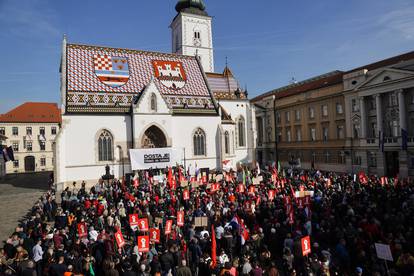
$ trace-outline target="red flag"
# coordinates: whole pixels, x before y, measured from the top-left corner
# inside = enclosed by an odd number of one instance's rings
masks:
[[[172,225],[173,221],[172,220],[168,220],[166,221],[165,230],[165,234],[167,235],[171,233],[172,229]]]
[[[138,227],[140,231],[144,232],[148,231],[149,227],[148,226],[148,219],[146,218],[141,218],[143,219],[138,219]]]
[[[138,236],[138,252],[149,252],[149,236]]]
[[[243,184],[239,184],[238,187],[238,192],[240,193],[244,193],[245,191],[244,185]]]
[[[271,200],[272,201],[275,197],[275,190],[269,190],[268,192],[268,196],[269,200]]]
[[[190,199],[190,195],[189,190],[184,190],[183,193],[183,198],[186,202],[187,201]]]
[[[177,226],[181,226],[180,227],[184,226],[184,211],[178,211],[177,214]]]
[[[155,243],[160,243],[160,230],[155,228],[151,228],[153,229],[150,229],[150,240]]]
[[[84,222],[80,222],[82,223],[78,223],[77,226],[79,238],[82,238],[87,236],[86,223]]]
[[[311,249],[310,238],[311,237],[307,236],[301,239],[302,251],[303,256],[305,256],[311,253]]]
[[[136,188],[138,188],[139,184],[139,178],[137,178],[133,180],[133,186]]]
[[[173,173],[172,175],[172,169],[170,166],[168,169],[168,174],[167,179],[170,186],[170,190],[172,186]]]
[[[115,233],[115,237],[118,247],[121,248],[125,245],[125,241],[122,234],[121,230],[120,229]]]
[[[253,185],[249,187],[249,194],[255,194],[256,189],[255,186],[253,186]]]
[[[129,217],[129,221],[131,228],[134,227],[138,226],[138,214],[130,214]]]
[[[217,254],[216,249],[217,251],[216,239],[214,225],[212,225],[211,244],[211,257],[212,261],[211,264],[211,268],[215,268],[217,264]]]

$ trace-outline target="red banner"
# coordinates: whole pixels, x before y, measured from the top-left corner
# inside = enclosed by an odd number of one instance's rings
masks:
[[[213,183],[211,186],[211,192],[214,192],[219,191],[220,187],[220,184],[218,183]]]
[[[139,184],[139,179],[137,178],[138,179],[134,179],[133,182],[133,186],[136,188],[138,188]]]
[[[125,245],[125,241],[121,231],[119,230],[113,235],[115,235],[115,239],[119,248],[121,248]]]
[[[86,223],[84,222],[82,222],[77,224],[77,227],[79,238],[87,237],[88,234],[87,233]]]
[[[148,219],[146,218],[141,218],[143,219],[138,219],[138,226],[139,230],[145,232],[149,230],[148,221]]]
[[[250,186],[249,189],[249,194],[255,194],[256,190],[255,186]]]
[[[160,243],[160,230],[155,228],[151,228],[153,229],[150,229],[150,240],[155,243]]]
[[[268,193],[268,197],[270,201],[271,199],[271,201],[275,198],[275,194],[276,194],[275,190],[269,190]]]
[[[305,237],[301,239],[302,252],[303,256],[305,256],[311,253],[311,250],[310,237],[308,236]]]
[[[129,223],[131,227],[132,228],[138,226],[138,214],[130,214],[129,217]]]
[[[245,192],[245,188],[243,184],[239,184],[238,187],[238,192],[240,193],[244,193]]]
[[[180,227],[184,226],[184,211],[178,211],[177,214],[177,226],[181,226]]]
[[[138,236],[138,252],[149,252],[149,244],[150,246],[149,240],[149,236]]]
[[[168,220],[166,221],[165,230],[165,234],[167,235],[171,233],[172,229],[172,225],[173,221],[172,220]]]
[[[183,193],[183,198],[186,202],[187,201],[190,199],[190,194],[189,190],[184,190]]]

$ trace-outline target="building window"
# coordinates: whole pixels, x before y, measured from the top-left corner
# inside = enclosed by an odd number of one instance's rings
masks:
[[[157,110],[157,98],[155,93],[154,92],[151,96],[151,111],[152,111],[156,112]]]
[[[389,100],[389,105],[390,107],[397,106],[398,104],[398,98],[396,93],[390,93],[388,94]]]
[[[98,155],[99,161],[112,161],[113,159],[113,140],[112,136],[108,131],[104,130],[105,131],[102,131],[98,138]]]
[[[28,151],[32,151],[32,141],[27,141],[26,144],[26,150]]]
[[[32,135],[32,127],[26,127],[26,135]]]
[[[310,107],[309,110],[309,117],[310,119],[314,119],[315,117],[315,112],[314,107]]]
[[[301,117],[301,113],[300,110],[296,110],[295,113],[295,119],[296,121],[300,121]]]
[[[289,123],[290,121],[290,111],[286,111],[288,112],[285,112],[286,123]]]
[[[311,127],[310,130],[310,140],[312,141],[316,141],[316,129],[315,127]]]
[[[45,127],[40,127],[39,132],[39,134],[44,136],[45,134]]]
[[[289,127],[286,131],[286,138],[287,142],[291,142],[291,131]]]
[[[46,145],[45,141],[41,141],[39,142],[40,146],[40,149],[41,151],[45,151],[46,149]]]
[[[0,133],[1,135],[5,135],[5,127],[0,127]]]
[[[373,138],[377,136],[377,124],[374,122],[372,122],[371,125],[370,130],[371,128],[371,138]]]
[[[362,161],[361,156],[357,155],[359,154],[354,154],[353,159],[354,159],[353,161],[353,165],[359,165],[357,166],[361,165]]]
[[[352,108],[352,112],[358,112],[359,110],[359,104],[357,99],[352,99],[351,102]]]
[[[200,32],[199,31],[195,31],[194,34],[194,38],[196,39],[200,39],[201,37]]]
[[[387,136],[392,137],[398,137],[399,135],[399,130],[400,132],[399,125],[399,120],[393,119],[395,120],[388,121],[387,123],[388,127]]]
[[[338,125],[337,128],[337,139],[344,139],[344,126],[340,125]]]
[[[205,143],[206,139],[205,138],[205,134],[203,130],[199,128],[198,128],[194,134],[193,138],[194,148],[194,155],[197,156],[205,156],[206,154],[206,147]]]
[[[261,146],[263,142],[263,134],[264,136],[263,129],[263,121],[262,117],[257,117],[256,122],[257,120],[257,130],[258,128],[257,141],[258,145]]]
[[[281,117],[279,112],[276,112],[276,121],[277,123],[281,123]]]
[[[301,128],[297,128],[296,131],[296,140],[297,142],[301,142],[302,138],[301,135],[302,137],[301,132]]]
[[[338,163],[340,164],[344,164],[346,163],[346,159],[344,151],[340,151],[338,154]]]
[[[329,163],[330,161],[330,155],[329,151],[326,151],[324,154],[325,163]]]
[[[51,127],[51,135],[56,135],[56,129],[57,131],[56,127]]]
[[[329,129],[328,127],[323,127],[323,141],[326,141],[324,142],[328,141]]]
[[[14,142],[13,141],[12,146],[14,152],[18,152],[19,150],[19,142]]]
[[[230,140],[229,133],[227,130],[224,135],[225,143],[225,154],[229,154],[230,152]]]
[[[337,114],[343,114],[343,107],[341,103],[337,103],[336,106],[336,110]]]
[[[16,158],[13,162],[13,168],[19,168],[19,160],[17,159]]]
[[[354,123],[353,126],[353,136],[356,140],[357,139],[360,137],[360,124],[358,123]]]
[[[277,142],[282,142],[282,131],[283,130],[279,129],[277,131]]]
[[[376,152],[369,151],[368,154],[368,167],[377,167],[377,161]]]
[[[18,134],[18,127],[12,127],[12,134],[13,136],[17,136]]]
[[[45,157],[41,157],[40,160],[40,166],[46,166],[46,158]]]
[[[245,139],[245,121],[243,117],[240,117],[238,120],[237,127],[238,125],[238,143],[239,147],[244,147],[246,146]]]
[[[328,115],[328,106],[326,105],[322,105],[321,110],[322,111],[322,115],[323,117],[327,117]]]

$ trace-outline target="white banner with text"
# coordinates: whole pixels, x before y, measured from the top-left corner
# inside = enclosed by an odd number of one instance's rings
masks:
[[[129,149],[132,170],[143,170],[153,168],[153,169],[157,168],[162,169],[160,168],[165,168],[169,166],[176,166],[177,164],[181,164],[182,158],[182,149],[166,148],[152,148],[150,149]]]

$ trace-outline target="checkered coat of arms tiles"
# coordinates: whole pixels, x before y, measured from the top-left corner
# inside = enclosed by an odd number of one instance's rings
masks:
[[[66,50],[66,57],[67,71],[66,82],[67,93],[66,102],[67,110],[71,112],[127,112],[136,96],[139,96],[152,79],[169,106],[173,109],[186,107],[194,109],[215,109],[212,97],[197,60],[193,57],[141,51],[72,44],[68,44]]]

